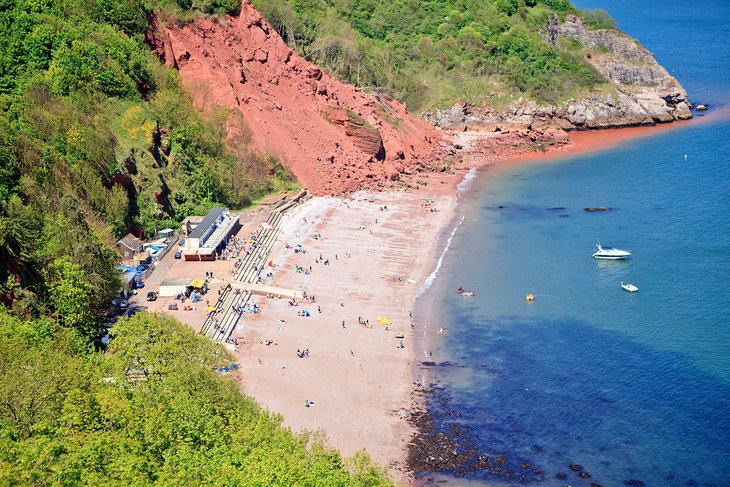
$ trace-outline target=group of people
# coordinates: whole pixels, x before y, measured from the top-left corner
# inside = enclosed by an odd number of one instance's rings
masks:
[[[234,303],[231,307],[232,311],[236,313],[240,316],[247,311],[250,313],[257,314],[261,311],[260,307],[254,302],[247,310],[244,304],[235,305]]]
[[[297,356],[300,358],[308,358],[309,356],[309,350],[307,349],[303,350],[299,350],[298,348],[297,352]]]
[[[253,242],[248,247],[243,239],[236,237],[230,237],[226,243],[225,248],[219,253],[221,260],[226,260],[237,259],[242,251],[249,255],[251,250],[256,248],[256,244],[258,237],[258,232],[249,232],[248,238]],[[240,265],[240,261],[237,261],[236,266]]]

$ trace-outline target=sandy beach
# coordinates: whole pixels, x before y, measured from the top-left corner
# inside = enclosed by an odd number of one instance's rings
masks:
[[[339,450],[345,458],[364,448],[377,463],[387,467],[393,479],[402,484],[412,484],[412,477],[406,468],[407,446],[414,430],[407,420],[410,410],[419,407],[414,396],[413,366],[428,358],[413,335],[423,333],[424,325],[412,322],[410,312],[416,296],[442,252],[446,236],[454,226],[458,198],[456,187],[471,167],[517,163],[600,149],[626,140],[659,132],[651,127],[617,131],[570,135],[575,142],[544,153],[531,152],[519,157],[508,157],[509,151],[473,154],[454,165],[449,173],[412,175],[402,187],[383,192],[362,191],[346,197],[314,197],[284,213],[278,240],[273,247],[265,273],[272,272],[265,284],[308,294],[293,305],[287,300],[255,296],[252,301],[260,305],[261,313],[247,314],[233,333],[239,344],[235,353],[240,366],[243,390],[267,409],[282,416],[284,425],[295,431],[324,431],[329,445]],[[388,318],[390,325],[379,323],[378,317]],[[298,244],[307,252],[294,252]]]
[[[314,198],[287,213],[282,224],[282,233],[271,254],[273,278],[270,283],[280,287],[306,292],[308,297],[293,306],[285,299],[256,298],[263,312],[246,319],[234,336],[239,336],[239,358],[245,390],[269,410],[283,415],[285,425],[297,430],[325,430],[330,444],[347,457],[364,448],[380,465],[387,465],[399,481],[406,481],[401,471],[406,453],[405,446],[411,433],[406,417],[412,406],[410,365],[415,357],[409,309],[417,292],[430,272],[439,233],[451,216],[456,197],[442,190],[432,205],[425,206],[423,192],[358,193],[351,198]],[[393,322],[389,326],[378,322],[377,317],[384,317]],[[295,245],[301,245],[307,253],[294,253]],[[308,350],[308,356],[301,359],[297,352]],[[300,266],[305,272],[296,272],[295,266]],[[306,310],[310,316],[299,316]],[[401,332],[405,338],[395,338]]]

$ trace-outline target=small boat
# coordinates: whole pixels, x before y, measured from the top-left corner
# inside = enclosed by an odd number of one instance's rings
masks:
[[[534,295],[532,293],[528,293],[526,296],[526,300],[529,302],[532,302],[534,299]]]
[[[632,284],[621,281],[620,286],[626,291],[631,293],[636,292],[637,292],[639,288]]]
[[[608,246],[603,246],[599,243],[597,246],[597,251],[593,254],[593,258],[598,259],[619,260],[626,259],[631,256],[630,252],[618,249]]]
[[[587,207],[583,209],[588,212],[600,212],[611,211],[612,208],[608,207]]]

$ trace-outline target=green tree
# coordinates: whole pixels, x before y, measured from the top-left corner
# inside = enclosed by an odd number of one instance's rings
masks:
[[[41,225],[38,219],[38,215],[28,206],[24,204],[19,196],[14,195],[0,207],[0,283],[4,283],[9,276],[18,280],[20,285],[31,286],[37,284],[38,274],[38,257],[36,252],[40,244]]]
[[[218,345],[206,340],[202,340],[189,328],[163,314],[145,314],[139,313],[132,317],[120,320],[115,327],[115,338],[108,351],[111,362],[117,370],[126,371],[135,376],[139,376],[149,380],[160,379],[181,369],[181,367],[193,365],[207,367],[220,366],[231,357]]]
[[[79,265],[73,262],[66,256],[55,260],[51,269],[52,276],[50,280],[50,295],[51,303],[55,310],[59,324],[77,331],[83,336],[91,337],[95,331],[94,315],[91,304],[93,300],[94,291],[93,287],[87,280],[86,274]]]

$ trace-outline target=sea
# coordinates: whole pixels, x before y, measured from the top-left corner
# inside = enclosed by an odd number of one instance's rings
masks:
[[[426,485],[730,486],[730,119],[714,115],[729,107],[730,95],[730,0],[579,0],[579,8],[604,8],[616,19],[620,28],[639,40],[686,88],[692,101],[709,104],[708,118],[598,152],[489,168],[478,173],[460,202],[460,217],[432,285],[420,299],[424,329],[419,356],[436,365],[418,369],[435,386],[426,403],[439,431],[458,432],[458,448],[473,449],[488,457],[491,467],[420,474],[418,478]],[[597,242],[632,252],[627,261],[601,261],[591,258]],[[640,291],[631,294],[619,287],[622,281],[636,285]],[[476,292],[474,298],[457,295],[458,287]],[[610,207],[612,211],[587,213],[586,207]]]

